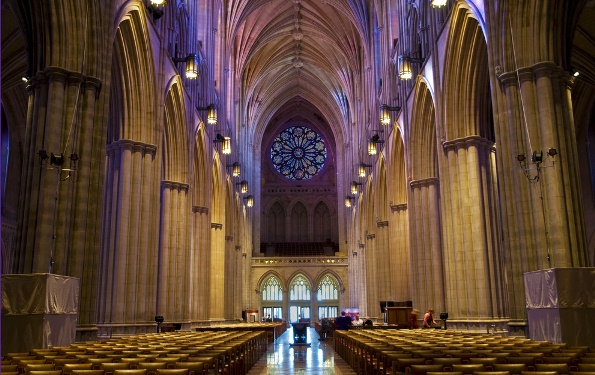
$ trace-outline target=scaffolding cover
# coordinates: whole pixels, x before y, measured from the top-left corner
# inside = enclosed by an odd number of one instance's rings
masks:
[[[526,306],[529,329],[529,335],[531,339],[556,343],[566,343],[570,345],[595,345],[595,335],[591,335],[595,330],[595,268],[555,268],[524,273]]]
[[[9,352],[25,352],[35,348],[47,348],[53,346],[69,345],[75,341],[79,300],[79,278],[43,273],[37,274],[14,274],[2,275],[2,354]]]

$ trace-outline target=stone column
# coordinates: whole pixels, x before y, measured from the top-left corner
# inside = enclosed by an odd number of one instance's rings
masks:
[[[365,271],[365,276],[366,282],[365,286],[366,300],[366,306],[367,310],[364,315],[375,316],[379,316],[380,312],[379,301],[378,283],[383,281],[379,279],[377,275],[378,265],[378,257],[375,238],[377,236],[373,233],[366,233],[366,248],[364,254],[363,267]]]
[[[502,276],[502,257],[500,243],[500,218],[498,206],[499,199],[495,165],[495,151],[493,142],[477,136],[470,137],[444,142],[445,153],[447,158],[446,167],[442,172],[443,186],[443,221],[450,224],[444,226],[444,264],[447,311],[449,315],[449,326],[458,326],[462,329],[486,330],[494,324],[504,324],[505,285]]]
[[[391,266],[390,257],[389,235],[390,231],[389,221],[376,221],[376,227],[377,227],[375,244],[377,256],[377,264],[378,266],[376,270],[375,275],[378,281],[378,296],[379,300],[393,300],[393,287],[390,283],[391,275],[393,271]]]
[[[389,259],[391,271],[389,279],[393,298],[397,301],[401,301],[412,300],[412,287],[410,265],[411,267],[409,243],[409,229],[407,204],[398,204],[396,205],[391,205],[391,228],[389,238]]]
[[[506,249],[506,272],[512,320],[521,324],[526,318],[523,276],[525,272],[557,267],[583,267],[588,265],[588,260],[575,131],[570,93],[571,76],[555,63],[545,61],[510,72],[501,72],[500,67],[496,67],[496,74],[501,84],[499,93],[502,105],[498,109],[500,122],[495,128],[498,141],[498,175],[502,206],[503,242]],[[541,156],[540,162],[536,164],[533,152]]]
[[[410,182],[409,212],[411,260],[411,276],[413,292],[413,302],[422,312],[431,307],[438,312],[444,310],[444,286],[442,244],[440,225],[439,181],[436,177],[422,180],[415,180]]]
[[[159,191],[155,181],[155,146],[130,140],[119,140],[107,146],[107,159],[104,207],[99,269],[98,318],[100,337],[153,331],[157,292],[158,250],[158,213]]]
[[[159,253],[159,273],[157,314],[165,317],[166,321],[180,323],[189,321],[190,313],[188,299],[191,298],[190,289],[191,272],[190,263],[191,255],[187,219],[189,207],[188,202],[188,184],[179,182],[167,181],[161,181],[161,229]]]
[[[102,170],[106,132],[104,124],[96,124],[97,99],[102,85],[99,79],[57,67],[48,67],[30,79],[28,89],[29,93],[24,148],[22,152],[22,172],[18,209],[18,221],[11,226],[16,229],[16,236],[12,235],[14,267],[10,272],[23,273],[49,272],[81,278],[81,297],[79,307],[79,325],[92,325],[95,321],[97,272],[88,272],[97,265],[103,175]],[[64,159],[61,165],[51,164],[51,158],[42,158],[41,149]],[[50,258],[54,262],[50,269]]]
[[[219,321],[224,319],[225,297],[225,259],[226,255],[225,250],[226,246],[225,237],[225,233],[223,229],[223,224],[219,223],[211,223],[211,243],[210,248],[211,252],[210,259],[210,275],[209,292],[210,300],[209,319],[213,321]]]
[[[192,206],[194,229],[192,239],[193,243],[192,247],[193,249],[191,265],[191,272],[192,286],[191,293],[193,297],[190,301],[192,306],[191,311],[195,311],[193,321],[206,321],[209,316],[209,308],[210,294],[209,290],[210,276],[210,234],[211,229],[210,224],[209,208],[202,206]]]

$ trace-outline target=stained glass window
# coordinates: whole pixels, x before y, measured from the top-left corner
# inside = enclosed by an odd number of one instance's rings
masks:
[[[271,159],[276,170],[288,179],[297,180],[306,180],[313,177],[324,167],[327,155],[327,150],[323,138],[315,131],[305,126],[293,126],[282,131],[274,140],[270,152]]]
[[[279,280],[275,277],[271,275],[265,282],[262,288],[262,301],[282,301],[283,293]]]
[[[290,286],[290,301],[303,300],[311,300],[311,290],[310,285],[307,279],[302,275],[297,275],[293,280]]]
[[[318,301],[329,300],[339,300],[338,291],[338,284],[337,280],[329,275],[325,275],[321,281],[318,287]]]

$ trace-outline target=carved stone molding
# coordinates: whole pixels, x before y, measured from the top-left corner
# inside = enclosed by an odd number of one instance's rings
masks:
[[[470,137],[459,138],[452,140],[443,142],[443,146],[446,151],[461,148],[467,148],[470,146],[476,146],[491,149],[491,151],[495,151],[495,146],[494,142],[493,142],[488,139],[478,136],[468,136]]]
[[[367,234],[366,237],[367,240],[370,240],[375,239],[375,234]]]
[[[195,213],[199,213],[200,215],[205,214],[206,216],[209,212],[209,208],[208,207],[200,206],[192,206],[192,212]]]
[[[377,221],[377,228],[382,228],[387,227],[389,226],[389,222],[386,220],[384,221]]]
[[[286,257],[258,257],[256,258],[252,258],[252,264],[255,266],[262,266],[266,267],[277,266],[287,266],[292,267],[298,264],[322,265],[325,267],[340,266],[345,267],[348,262],[348,257],[313,257],[309,258],[303,257],[296,258]]]
[[[230,235],[226,235],[225,237],[225,241],[228,242],[229,242],[233,241],[234,237]]]
[[[219,223],[211,223],[211,229],[220,230],[222,230],[223,226],[223,224]]]
[[[158,147],[154,145],[127,139],[123,139],[110,143],[106,148],[109,153],[118,150],[127,149],[132,150],[138,152],[144,152],[148,153],[153,156],[155,155],[157,148]]]
[[[189,188],[189,184],[179,182],[163,180],[161,183],[163,188],[174,190],[181,190],[187,192]]]
[[[203,214],[208,214],[209,210],[209,208],[208,207],[198,206],[193,206],[192,208],[192,212],[194,213],[198,213],[202,215]]]
[[[407,210],[408,206],[407,203],[402,203],[404,204],[391,204],[390,206],[392,214],[393,213],[396,211],[403,211]]]
[[[431,185],[436,185],[440,182],[438,178],[432,177],[433,178],[429,178],[420,180],[414,180],[410,182],[410,186],[413,188],[430,186]]]
[[[505,86],[510,86],[514,85],[518,87],[519,81],[535,80],[535,77],[546,77],[562,79],[571,82],[572,78],[569,72],[567,72],[561,67],[550,61],[543,61],[535,64],[529,67],[523,67],[514,71],[506,72],[502,72],[502,68],[498,65],[495,69],[497,77],[501,84]]]

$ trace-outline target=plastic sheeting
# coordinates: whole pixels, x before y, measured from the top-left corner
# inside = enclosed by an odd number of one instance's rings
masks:
[[[51,346],[58,346],[69,345],[75,341],[79,300],[79,278],[43,273],[41,274],[16,274],[2,275],[2,354],[9,352],[25,352],[35,348],[47,348]]]
[[[572,345],[584,345],[595,346],[595,285],[595,268],[556,268],[524,273],[526,303],[529,328],[529,338],[536,340],[549,341],[555,343],[566,343]]]

